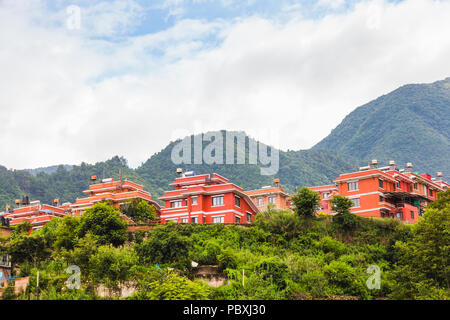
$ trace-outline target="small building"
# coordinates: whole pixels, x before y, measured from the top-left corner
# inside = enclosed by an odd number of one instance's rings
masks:
[[[323,212],[328,214],[332,214],[332,205],[330,201],[333,196],[337,194],[338,194],[338,187],[335,185],[323,185],[325,186],[321,186],[309,187],[309,189],[318,193],[319,193],[320,199],[320,207],[318,211],[319,212]]]
[[[179,176],[174,182],[170,183],[174,190],[165,192],[159,199],[165,202],[165,206],[161,210],[161,222],[166,223],[170,221],[181,223],[232,223],[249,224],[253,222],[255,216],[259,211],[250,198],[241,187],[235,185],[225,178],[215,173],[211,174],[196,175],[192,172],[183,173],[181,169],[177,169]]]
[[[12,209],[7,206],[7,211],[0,213],[0,214],[4,219],[8,219],[9,226],[12,227],[25,222],[29,222],[32,226],[33,230],[41,228],[48,222],[53,219],[59,217],[63,217],[70,214],[70,209],[45,204],[41,204],[40,201],[29,201],[27,197],[23,197],[22,203],[18,200],[16,200],[17,208]]]
[[[253,203],[257,206],[258,210],[262,211],[266,210],[270,203],[275,209],[279,209],[284,210],[290,208],[290,196],[281,186],[279,179],[275,179],[274,183],[269,186],[265,186],[259,189],[247,191],[244,192],[252,199]]]
[[[81,216],[85,210],[91,207],[96,203],[103,201],[110,201],[116,209],[120,210],[120,206],[131,201],[133,199],[140,199],[145,201],[154,207],[158,216],[160,213],[160,206],[156,201],[152,199],[150,193],[144,190],[143,186],[127,180],[114,181],[111,177],[110,179],[103,179],[100,183],[96,183],[89,186],[89,189],[82,191],[88,195],[88,197],[79,199],[74,203],[70,205],[71,210],[74,216]],[[96,181],[94,177],[91,180]]]

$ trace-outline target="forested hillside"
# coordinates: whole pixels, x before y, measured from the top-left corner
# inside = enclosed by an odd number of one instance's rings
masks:
[[[355,163],[324,150],[280,151],[279,171],[276,175],[270,176],[261,175],[260,165],[248,164],[248,138],[247,136],[246,151],[246,164],[222,165],[177,165],[172,162],[171,156],[172,150],[177,142],[172,142],[160,152],[154,155],[140,167],[135,170],[128,167],[126,159],[117,156],[107,161],[92,165],[84,163],[78,166],[71,166],[68,171],[65,166],[59,166],[53,173],[47,174],[42,170],[34,175],[27,170],[8,170],[4,167],[0,167],[0,205],[2,209],[7,204],[12,204],[15,199],[24,195],[29,195],[32,200],[40,200],[45,203],[50,203],[57,197],[63,202],[74,202],[76,198],[86,196],[81,192],[89,187],[91,175],[96,175],[100,178],[112,177],[118,179],[122,168],[123,177],[143,185],[152,194],[155,199],[163,194],[165,190],[170,189],[169,185],[176,177],[176,168],[181,167],[186,170],[193,170],[198,174],[215,172],[228,178],[234,183],[246,189],[258,188],[272,183],[275,177],[280,178],[283,185],[288,191],[294,192],[297,187],[331,183],[337,177],[341,170],[347,169]],[[205,141],[204,146],[208,145]]]
[[[406,85],[365,105],[358,108],[347,116],[338,127],[333,130],[330,135],[315,146],[314,150],[324,149],[355,157],[366,163],[374,158],[386,163],[390,160],[395,160],[399,165],[403,165],[407,162],[412,162],[416,170],[429,172],[433,177],[439,171],[443,171],[445,178],[450,179],[450,78],[430,84],[416,84]]]

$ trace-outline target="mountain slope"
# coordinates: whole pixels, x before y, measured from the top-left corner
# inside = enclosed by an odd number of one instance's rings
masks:
[[[306,185],[329,184],[338,175],[340,170],[351,166],[356,162],[352,162],[329,151],[321,150],[279,151],[279,169],[278,173],[272,176],[261,175],[260,170],[261,165],[252,164],[248,164],[248,150],[249,140],[254,140],[246,135],[246,164],[220,165],[195,164],[181,165],[174,164],[171,160],[171,153],[173,148],[180,140],[171,143],[160,152],[154,155],[135,171],[160,195],[164,190],[168,190],[168,184],[173,181],[176,176],[175,171],[179,166],[188,171],[194,171],[198,174],[203,173],[211,173],[215,172],[228,178],[234,183],[248,190],[261,187],[272,183],[275,177],[279,178],[283,186],[291,192],[294,192],[296,187]],[[226,139],[224,139],[223,143],[225,151]]]
[[[374,158],[385,163],[390,160],[395,160],[399,166],[403,166],[406,162],[412,162],[416,170],[428,172],[433,175],[438,171],[443,171],[446,178],[450,178],[450,78],[430,84],[416,84],[406,85],[365,105],[358,108],[347,116],[326,138],[313,147],[313,150],[328,150],[360,159],[362,164]]]
[[[348,168],[352,165],[347,159],[336,155],[330,151],[318,150],[308,150],[284,152],[280,151],[280,162],[278,174],[271,176],[261,175],[260,165],[248,164],[248,157],[245,164],[221,165],[177,165],[172,162],[171,157],[172,149],[178,141],[171,143],[160,152],[155,154],[140,167],[135,170],[129,168],[124,158],[115,157],[107,161],[91,165],[83,163],[79,166],[71,166],[69,171],[65,166],[59,166],[55,171],[53,167],[50,174],[45,173],[45,168],[41,169],[35,176],[27,170],[9,170],[0,166],[0,211],[7,204],[13,204],[15,199],[28,194],[32,200],[40,200],[44,203],[51,203],[56,197],[62,202],[74,202],[77,197],[85,197],[82,191],[89,187],[91,175],[96,175],[99,179],[108,177],[119,178],[121,168],[124,177],[143,185],[152,195],[155,200],[169,189],[169,185],[176,177],[176,168],[181,167],[187,171],[193,170],[198,174],[215,172],[228,178],[234,183],[247,190],[271,184],[275,177],[280,178],[282,184],[290,192],[295,192],[296,188],[305,185],[314,185],[331,183],[341,170]],[[247,137],[246,154],[248,154],[248,141],[252,138]]]

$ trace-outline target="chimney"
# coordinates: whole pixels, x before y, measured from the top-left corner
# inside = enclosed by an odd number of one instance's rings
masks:
[[[442,178],[443,177],[443,173],[441,172],[437,172],[437,177]]]
[[[409,161],[406,165],[406,168],[411,169],[413,168],[413,164],[410,162]]]
[[[177,167],[176,172],[179,178],[180,176],[180,178],[183,177],[183,169],[182,168],[178,168]]]

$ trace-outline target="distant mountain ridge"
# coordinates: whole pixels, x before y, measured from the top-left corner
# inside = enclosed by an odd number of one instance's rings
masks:
[[[342,169],[351,167],[353,164],[346,159],[326,150],[279,151],[279,170],[275,176],[262,176],[260,170],[261,164],[234,164],[228,165],[186,164],[178,165],[173,163],[171,159],[172,148],[180,141],[175,141],[154,155],[138,168],[134,170],[128,167],[126,159],[117,156],[105,162],[99,162],[93,165],[83,163],[79,166],[55,166],[48,170],[40,169],[38,174],[34,175],[28,170],[8,170],[0,165],[0,209],[23,195],[28,195],[33,199],[48,203],[57,198],[62,202],[74,202],[77,197],[85,197],[82,191],[88,188],[91,176],[96,175],[100,178],[112,177],[119,180],[121,169],[124,177],[143,185],[152,195],[155,200],[169,189],[169,185],[176,177],[176,168],[181,167],[187,170],[192,170],[199,174],[215,172],[226,177],[236,184],[248,190],[271,184],[275,177],[279,178],[284,188],[290,192],[295,192],[296,188],[306,185],[328,184],[339,174]],[[248,152],[248,142],[254,139],[246,136],[246,148]]]
[[[450,78],[429,84],[412,84],[403,86],[356,109],[352,112],[324,139],[311,149],[316,150],[327,150],[360,159],[363,164],[374,158],[384,163],[394,159],[399,166],[404,166],[406,162],[412,162],[416,170],[429,172],[433,177],[439,171],[443,172],[446,179],[450,179]]]
[[[27,171],[34,176],[35,176],[40,173],[52,174],[52,173],[56,172],[59,167],[61,166],[68,171],[70,171],[73,167],[73,165],[53,165],[55,166],[43,167],[32,169],[24,169]]]

